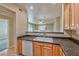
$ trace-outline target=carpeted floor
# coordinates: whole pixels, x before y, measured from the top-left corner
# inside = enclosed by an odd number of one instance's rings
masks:
[[[0,51],[0,56],[8,56],[7,51],[8,53],[8,49],[4,49],[6,50]]]
[[[6,39],[0,39],[0,51],[7,49],[9,44],[8,41],[8,39],[4,38]]]
[[[8,39],[0,39],[0,56],[7,56],[7,53],[8,49],[7,49],[9,44],[8,43]]]

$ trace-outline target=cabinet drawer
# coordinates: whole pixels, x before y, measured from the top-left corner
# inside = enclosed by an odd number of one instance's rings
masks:
[[[52,47],[52,44],[48,43],[43,43],[45,42],[41,43],[43,42],[34,42],[32,43],[36,45],[47,46]]]
[[[39,42],[33,42],[34,45],[43,45],[43,43]]]
[[[52,47],[52,44],[48,43],[43,43],[43,46]]]

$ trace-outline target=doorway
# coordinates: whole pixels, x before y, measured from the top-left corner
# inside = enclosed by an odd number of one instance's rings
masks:
[[[5,7],[7,6],[0,5],[0,39],[1,37],[0,44],[0,56],[7,56],[12,55],[16,55],[17,51],[17,43],[16,30],[16,16],[15,18],[16,14],[14,11],[13,11],[7,8]],[[4,40],[4,38],[5,38],[5,39]],[[2,40],[2,41],[1,42],[1,40]]]
[[[3,53],[1,53],[5,51],[6,53],[9,47],[9,28],[8,23],[8,19],[0,18],[0,53],[1,51],[0,55],[4,54]]]

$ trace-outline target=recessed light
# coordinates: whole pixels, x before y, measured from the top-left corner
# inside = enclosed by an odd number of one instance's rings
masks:
[[[20,11],[22,12],[22,9],[20,7],[19,10]]]
[[[35,8],[32,6],[30,6],[30,9],[33,10]]]
[[[55,3],[50,3],[53,4],[57,4]]]

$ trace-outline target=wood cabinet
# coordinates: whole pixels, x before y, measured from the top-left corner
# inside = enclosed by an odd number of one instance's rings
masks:
[[[64,56],[64,54],[61,47],[58,45],[46,43],[33,42],[33,55],[36,56]]]
[[[79,28],[79,3],[75,3],[74,6],[75,4],[74,8],[75,6],[74,10],[75,9],[74,13],[76,14],[74,14],[75,16],[74,15],[75,21],[75,27],[78,28]]]
[[[28,48],[25,49],[25,48],[24,44],[25,46],[24,40],[20,39],[18,39],[18,54],[20,55],[25,55],[26,54],[26,55],[30,56],[34,55],[32,56],[64,56],[64,52],[62,50],[61,46],[57,44],[52,44],[41,42],[32,42],[32,48],[29,48],[29,44],[28,46],[27,44]],[[27,52],[25,51],[23,50],[27,50]],[[28,42],[27,41],[27,43],[28,43]],[[28,49],[29,49],[29,50],[28,51]],[[31,50],[32,50],[32,51],[31,52]],[[32,55],[30,55],[30,54],[31,54]],[[24,54],[24,53],[25,53],[25,54]]]
[[[79,4],[77,3],[71,3],[70,6],[71,20],[70,25],[71,29],[75,29],[74,30],[78,28],[79,28]]]
[[[65,27],[64,25],[65,28],[63,29],[76,30],[78,27],[79,29],[79,11],[78,13],[79,9],[79,4],[75,3],[71,3],[69,4],[64,4],[64,19],[65,25],[64,23]]]
[[[18,53],[19,55],[23,55],[23,43],[24,41],[20,39],[18,39]]]
[[[69,4],[64,4],[64,29],[70,29],[70,21],[69,17],[70,13],[69,12],[70,8],[69,10],[70,6]]]
[[[45,56],[52,56],[53,55],[53,51],[52,47],[47,46],[43,46],[42,49],[42,55]]]
[[[75,30],[76,28],[75,24],[76,26],[75,19],[75,4],[71,4],[73,3],[69,4],[70,6],[70,17],[69,15],[70,19],[70,29],[71,29]]]
[[[42,48],[41,52],[42,50],[42,55],[45,56],[52,56],[53,55],[53,51],[52,44],[45,43],[41,43],[42,44]]]
[[[54,43],[53,48],[53,56],[64,56],[64,54],[60,45],[55,45]]]
[[[39,45],[34,44],[33,47],[33,53],[34,51],[33,55],[36,56],[41,56],[41,46]]]

